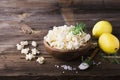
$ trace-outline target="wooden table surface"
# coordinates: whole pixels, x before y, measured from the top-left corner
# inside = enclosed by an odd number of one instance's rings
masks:
[[[67,62],[55,59],[45,51],[43,44],[43,38],[47,33],[48,30],[52,29],[53,26],[57,26],[64,25],[65,23],[63,16],[61,12],[60,8],[58,8],[55,0],[47,0],[49,1],[41,0],[0,0],[0,80],[29,80],[27,79],[36,80],[49,80],[47,79],[53,80],[57,80],[55,79],[62,80],[73,80],[82,79],[86,80],[90,79],[91,80],[96,79],[94,80],[108,79],[112,80],[113,79],[119,79],[120,77],[120,64],[107,63],[107,64],[103,62],[98,66],[96,65],[85,71],[81,71],[78,69],[74,71],[65,70],[62,68],[56,68],[55,65],[68,65],[77,68],[81,61],[81,59],[75,60],[76,61]],[[110,21],[113,26],[113,34],[117,36],[120,40],[120,12],[119,8],[120,6],[115,9],[111,9],[114,7],[108,7],[111,5],[107,4],[108,5],[107,9],[100,9],[98,4],[98,10],[96,6],[96,8],[89,8],[89,6],[84,9],[76,8],[73,9],[74,17],[75,22],[85,22],[90,33],[92,29],[92,28],[97,21],[102,20],[106,20]],[[38,42],[38,48],[41,52],[41,56],[45,57],[46,61],[45,64],[41,65],[39,64],[35,61],[27,61],[25,60],[25,56],[20,54],[20,52],[16,50],[16,44],[23,40],[34,41]],[[29,28],[29,31],[25,32],[22,30],[20,30],[24,28],[28,30]],[[96,58],[100,56],[98,54],[95,59],[95,61],[98,62],[100,61],[96,61]],[[36,33],[31,33],[31,29]],[[113,1],[109,2],[109,0],[104,0],[110,3]],[[86,5],[90,3],[89,2],[88,0],[85,1],[88,2]],[[91,0],[96,3],[95,0]],[[72,22],[71,19],[67,19]],[[90,4],[92,5],[90,6],[94,5],[96,4]],[[115,6],[117,5],[112,5]]]

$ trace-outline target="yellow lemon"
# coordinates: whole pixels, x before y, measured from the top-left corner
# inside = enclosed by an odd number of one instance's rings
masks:
[[[116,53],[119,49],[119,42],[118,38],[113,35],[113,34],[108,33],[104,33],[99,37],[98,44],[99,42],[99,46],[105,53],[109,54],[113,54]]]
[[[92,35],[97,38],[99,38],[99,36],[103,33],[112,33],[112,26],[110,22],[106,21],[100,21],[98,22],[97,22],[94,26],[92,30]]]

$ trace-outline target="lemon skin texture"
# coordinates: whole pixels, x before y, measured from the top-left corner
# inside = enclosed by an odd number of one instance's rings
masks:
[[[106,33],[112,33],[112,26],[110,22],[106,21],[100,21],[98,22],[94,25],[94,26],[92,30],[92,34],[95,38],[99,38],[101,34]]]
[[[118,45],[120,44],[118,38],[112,34],[108,33],[104,33],[99,37],[98,44],[99,42],[99,46],[105,53],[109,54],[113,54],[116,53],[119,49],[120,46]]]

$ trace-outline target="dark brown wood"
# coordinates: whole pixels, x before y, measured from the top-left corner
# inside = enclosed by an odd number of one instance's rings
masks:
[[[111,80],[116,79],[114,80],[120,79],[120,64],[104,63],[103,61],[102,64],[98,66],[93,66],[89,69],[85,71],[80,71],[77,67],[80,63],[81,62],[81,58],[78,59],[78,60],[67,62],[56,59],[52,56],[47,53],[43,45],[43,39],[49,30],[53,28],[53,26],[58,26],[66,24],[71,24],[77,22],[82,22],[86,23],[88,31],[91,33],[91,31],[95,23],[100,20],[106,20],[110,21],[113,26],[113,34],[119,38],[120,40],[120,4],[119,6],[120,1],[119,0],[113,1],[115,0],[77,0],[71,1],[68,5],[67,0],[62,0],[63,2],[61,3],[57,0],[0,0],[0,80],[29,80],[27,79],[36,80],[49,80],[47,79],[54,80],[71,80],[71,79],[75,80],[80,79],[87,80],[91,80],[95,79],[96,80],[107,79]],[[45,64],[41,65],[39,64],[35,61],[26,61],[24,55],[20,54],[20,52],[16,50],[16,44],[20,42],[22,40],[26,40],[30,41],[34,40],[39,44],[38,48],[41,52],[41,56],[44,56],[46,60]],[[73,71],[64,70],[63,68],[56,68],[55,65],[65,65],[69,65],[75,68],[76,66],[77,70]],[[94,60],[99,63],[99,54],[97,54]],[[29,29],[28,33],[29,33],[30,30],[30,34],[27,34],[26,33],[26,29],[28,30]],[[94,50],[90,50],[89,54]]]

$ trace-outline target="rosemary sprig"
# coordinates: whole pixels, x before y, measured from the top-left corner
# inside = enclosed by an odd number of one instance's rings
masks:
[[[81,33],[86,30],[86,24],[82,23],[77,23],[74,28],[73,28],[69,31],[71,32],[75,35],[79,34],[80,33]]]
[[[90,56],[89,58],[88,56],[87,60],[86,58],[84,62],[90,65],[94,64],[93,63],[93,61]]]
[[[116,64],[120,64],[119,58],[119,54],[117,53],[111,55],[107,55],[104,53],[100,53],[103,54],[102,57],[103,59],[108,61],[109,62]]]

